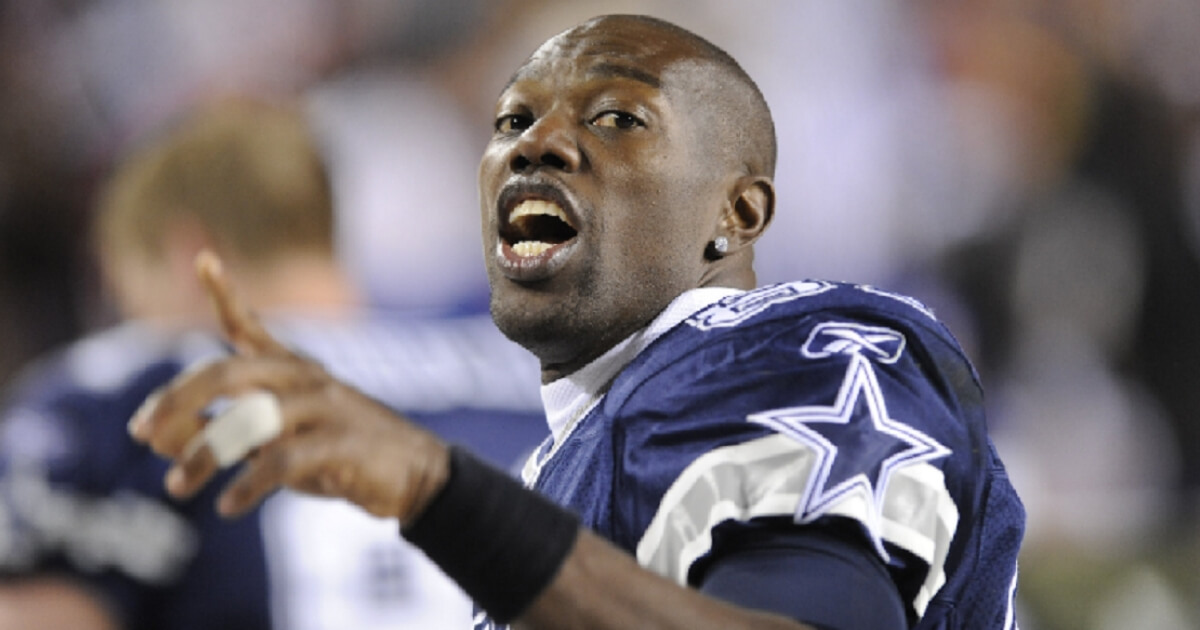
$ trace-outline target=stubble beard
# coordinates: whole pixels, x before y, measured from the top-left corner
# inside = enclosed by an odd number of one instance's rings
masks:
[[[534,294],[535,289],[506,288],[502,296],[493,288],[490,301],[491,315],[499,330],[511,340],[527,349],[541,360],[543,365],[568,360],[572,348],[586,343],[588,338],[594,335],[596,325],[587,323],[596,315],[590,312],[596,308],[594,279],[586,275],[584,280],[577,284],[571,294],[558,297],[542,294],[523,299],[519,294],[526,291]]]
[[[661,282],[664,278],[652,273],[618,283],[600,283],[596,271],[582,273],[569,290],[555,296],[532,288],[504,286],[500,292],[496,290],[497,277],[493,277],[490,311],[495,324],[503,334],[535,355],[541,363],[544,373],[568,374],[583,366],[649,323],[681,291]],[[618,287],[637,287],[632,290],[623,290]],[[511,282],[499,278],[500,283]]]
[[[584,366],[646,323],[632,320],[628,311],[628,299],[620,296],[606,295],[597,287],[594,279],[590,277],[576,285],[569,295],[548,299],[544,295],[524,303],[512,293],[499,300],[494,290],[490,304],[491,316],[503,334],[535,355],[541,363],[544,374],[566,375]]]

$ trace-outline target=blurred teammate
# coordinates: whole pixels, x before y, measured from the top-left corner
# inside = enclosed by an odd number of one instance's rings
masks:
[[[210,332],[216,330],[209,299],[195,280],[191,261],[202,248],[219,252],[237,274],[239,290],[285,343],[450,440],[469,445],[508,466],[546,434],[536,389],[537,365],[518,347],[502,337],[488,318],[429,321],[383,318],[361,310],[357,292],[335,261],[329,184],[319,151],[302,115],[292,108],[228,101],[198,112],[120,164],[97,211],[96,242],[103,273],[128,322],[80,341],[27,369],[8,397],[0,427],[0,570],[0,629],[69,628],[280,630],[332,628],[454,628],[469,623],[469,601],[424,556],[395,536],[395,522],[371,517],[347,503],[281,493],[247,520],[220,520],[213,510],[214,493],[181,502],[168,497],[161,486],[166,464],[129,440],[125,423],[146,395],[188,366],[222,356],[227,350]]]

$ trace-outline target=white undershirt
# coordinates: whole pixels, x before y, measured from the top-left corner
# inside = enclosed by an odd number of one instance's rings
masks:
[[[601,400],[613,378],[653,341],[693,314],[725,297],[744,292],[737,289],[712,287],[692,289],[677,297],[645,328],[627,337],[601,356],[577,371],[541,387],[541,395],[547,418],[556,446],[569,434],[575,423]]]

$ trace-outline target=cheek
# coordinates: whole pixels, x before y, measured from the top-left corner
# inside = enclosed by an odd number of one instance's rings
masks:
[[[608,229],[614,233],[623,253],[643,260],[643,264],[652,264],[659,268],[701,258],[704,245],[711,230],[704,206],[712,204],[711,182],[705,182],[673,172],[656,169],[643,169],[624,180],[619,206],[627,209],[622,215],[610,214],[605,217]]]
[[[637,212],[619,228],[621,235],[616,241],[618,251],[614,261],[628,281],[637,286],[653,286],[665,289],[691,288],[691,284],[699,274],[698,264],[703,260],[703,244],[699,242],[694,223],[680,220],[680,212],[687,210],[667,204],[661,199],[644,198]]]
[[[507,150],[502,146],[493,141],[486,146],[477,171],[478,187],[482,207],[485,215],[489,206],[489,201],[493,201],[507,172],[506,165]]]
[[[502,162],[502,151],[494,144],[489,144],[481,160],[478,170],[478,182],[477,191],[479,206],[480,227],[483,245],[486,250],[490,239],[494,237],[496,232],[494,212],[494,208],[504,174]]]

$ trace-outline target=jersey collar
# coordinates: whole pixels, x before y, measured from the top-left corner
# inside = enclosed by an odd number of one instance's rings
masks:
[[[577,422],[598,403],[617,374],[655,340],[693,314],[728,296],[743,293],[738,289],[715,287],[707,287],[689,290],[677,297],[645,328],[627,337],[601,356],[575,372],[542,386],[541,395],[549,426],[556,444],[561,442]]]

